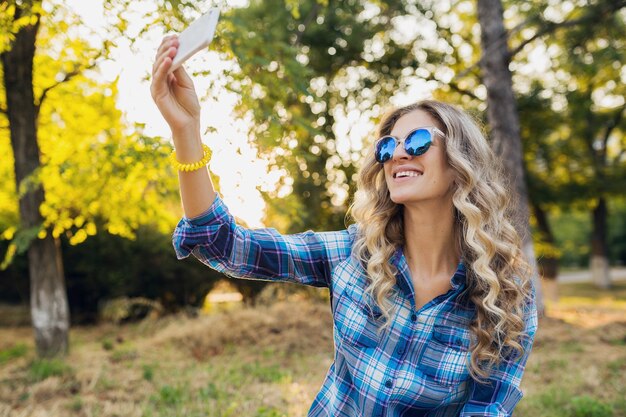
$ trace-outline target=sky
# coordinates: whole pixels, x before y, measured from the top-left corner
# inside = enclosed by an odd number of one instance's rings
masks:
[[[267,174],[267,164],[257,157],[256,152],[248,142],[245,122],[234,117],[231,113],[237,98],[232,94],[221,92],[218,100],[202,99],[202,125],[203,141],[213,149],[211,170],[220,177],[221,194],[233,215],[242,219],[251,227],[261,227],[265,204],[257,187],[268,187],[277,181]],[[108,82],[118,78],[119,93],[116,104],[129,123],[145,123],[145,135],[171,138],[171,132],[159,112],[150,95],[150,83],[147,76],[151,71],[155,53],[165,33],[162,27],[155,27],[137,40],[132,51],[127,39],[116,40],[117,46],[112,52],[112,59],[99,65],[99,76]],[[102,42],[100,38],[89,33],[104,33],[104,29],[102,0],[65,0],[65,4],[80,16],[86,28],[81,35],[92,38],[94,43]],[[184,65],[188,72],[203,71],[214,68],[218,71],[226,65],[209,49],[193,57]],[[138,1],[133,4],[137,13],[130,12],[127,16],[131,22],[130,32],[137,31],[146,24],[140,19],[143,9],[150,8],[150,2]],[[194,76],[194,82],[199,96],[203,96],[208,89],[209,79]],[[205,133],[208,126],[215,127],[215,133]]]
[[[243,220],[251,227],[261,227],[265,204],[258,189],[272,189],[280,172],[275,171],[269,176],[267,163],[257,157],[253,141],[248,140],[246,122],[235,117],[232,112],[237,96],[222,90],[215,98],[201,98],[203,141],[213,149],[211,171],[220,178],[221,194],[232,214]],[[113,49],[111,59],[99,66],[99,76],[108,82],[118,78],[119,95],[116,103],[128,122],[145,124],[144,134],[152,136],[171,137],[169,129],[151,98],[149,76],[156,51],[165,32],[161,26],[155,26],[137,38],[132,51],[128,39],[116,39],[117,47]],[[351,151],[359,151],[365,138],[374,127],[361,113],[346,103],[344,114],[335,115],[336,122],[337,152],[349,158]],[[104,10],[101,0],[64,0],[65,4],[81,17],[85,27],[78,29],[82,38],[93,39],[94,44],[102,43],[107,22],[103,21]],[[184,64],[190,74],[214,68],[217,75],[226,65],[210,48],[197,54]],[[130,22],[128,33],[136,33],[148,23],[140,17],[155,6],[150,0],[138,0],[130,3],[132,10],[125,11],[125,16]],[[436,86],[418,79],[406,92],[397,95],[391,104],[401,105],[417,99],[428,98]],[[201,97],[209,90],[210,79],[195,75],[194,80],[197,91]],[[241,7],[246,2],[241,0],[228,0],[228,4]],[[210,126],[216,129],[210,133],[205,130]],[[199,2],[208,6],[211,2]],[[342,189],[338,188],[336,192],[341,193]]]

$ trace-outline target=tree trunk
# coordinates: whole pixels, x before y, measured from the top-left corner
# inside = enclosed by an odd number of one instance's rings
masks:
[[[510,56],[507,43],[508,35],[504,27],[503,16],[503,8],[500,0],[477,0],[479,22],[481,27],[481,39],[482,55],[481,62],[483,81],[487,90],[487,102],[488,120],[491,128],[492,148],[504,163],[505,171],[509,176],[517,204],[515,208],[516,228],[523,241],[523,250],[533,270],[533,281],[536,292],[538,310],[543,313],[543,299],[536,265],[536,261],[529,223],[529,204],[524,172],[519,117],[512,84],[512,76],[509,68]]]
[[[597,204],[592,213],[592,220],[593,226],[591,242],[591,264],[592,280],[598,288],[607,289],[611,289],[611,280],[609,270],[607,239],[607,222],[608,212],[605,197],[600,197]]]
[[[0,55],[3,69],[11,143],[15,160],[15,173],[17,188],[20,192],[19,205],[21,228],[26,229],[37,227],[44,222],[39,209],[45,198],[43,188],[37,172],[40,167],[39,147],[37,141],[37,125],[38,109],[34,102],[33,83],[33,61],[35,50],[35,44],[39,23],[39,18],[35,24],[23,27],[15,35],[15,39],[9,50]],[[34,238],[28,249],[31,301],[31,313],[37,352],[40,357],[49,357],[65,354],[68,348],[69,312],[60,253],[60,247],[53,237],[49,235],[43,239]],[[32,7],[30,1],[17,8],[15,19],[19,18],[22,12]]]

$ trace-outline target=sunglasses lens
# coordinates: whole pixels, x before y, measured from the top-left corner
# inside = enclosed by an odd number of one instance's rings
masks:
[[[414,156],[418,156],[424,154],[429,148],[432,143],[432,136],[429,130],[425,129],[417,129],[408,136],[405,141],[405,149],[408,154]]]
[[[377,142],[375,152],[375,157],[378,163],[383,163],[389,160],[392,156],[394,152],[396,143],[393,137],[384,137]]]

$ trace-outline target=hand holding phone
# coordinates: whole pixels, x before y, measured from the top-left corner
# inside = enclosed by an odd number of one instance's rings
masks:
[[[207,47],[213,39],[219,16],[219,8],[211,8],[208,13],[202,16],[195,21],[178,36],[179,46],[176,54],[173,59],[172,65],[168,72],[171,73],[183,64],[183,63],[197,52]]]

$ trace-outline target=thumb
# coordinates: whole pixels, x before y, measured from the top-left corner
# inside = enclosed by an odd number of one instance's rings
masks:
[[[173,70],[173,74],[175,77],[176,81],[179,86],[189,88],[193,88],[193,82],[192,80],[185,70],[182,65],[181,66],[174,71]]]

